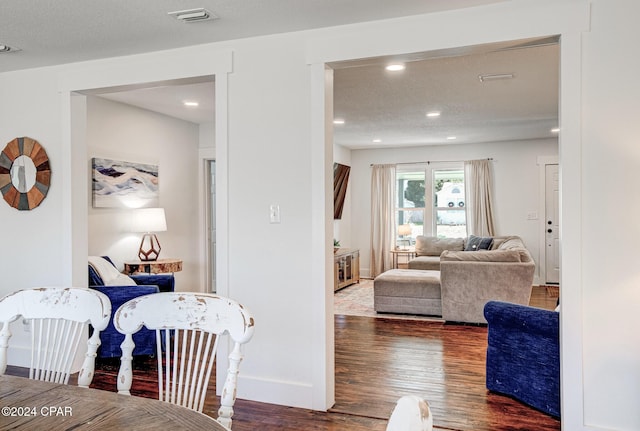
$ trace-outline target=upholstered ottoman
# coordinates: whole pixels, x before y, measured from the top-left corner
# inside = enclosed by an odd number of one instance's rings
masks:
[[[374,307],[376,312],[380,312],[442,316],[442,310],[440,280],[440,271],[428,270],[393,269],[382,273],[374,279]]]

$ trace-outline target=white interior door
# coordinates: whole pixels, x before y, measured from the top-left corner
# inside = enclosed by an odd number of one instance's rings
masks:
[[[545,282],[548,284],[559,284],[559,249],[559,170],[557,164],[547,164],[545,167],[545,263]]]

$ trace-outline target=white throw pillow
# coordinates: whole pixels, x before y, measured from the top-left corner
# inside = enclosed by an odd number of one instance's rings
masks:
[[[89,256],[88,261],[89,263],[102,279],[105,286],[133,286],[137,285],[134,280],[125,274],[120,273],[115,266],[105,259],[99,256]]]

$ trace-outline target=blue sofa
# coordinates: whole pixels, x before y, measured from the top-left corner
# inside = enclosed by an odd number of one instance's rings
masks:
[[[113,325],[113,317],[117,309],[128,300],[144,295],[165,291],[174,291],[174,275],[136,275],[131,277],[139,285],[135,286],[105,286],[103,280],[91,265],[88,265],[88,275],[89,287],[103,293],[109,297],[112,305],[112,315],[108,327],[100,333],[101,344],[97,353],[100,358],[120,357],[122,355],[120,345],[124,339],[124,335],[120,334]],[[156,341],[155,332],[143,328],[132,336],[135,344],[134,355],[156,355]],[[110,257],[102,256],[112,264]]]
[[[559,312],[498,301],[488,301],[484,308],[484,315],[488,323],[488,343],[486,363],[486,387],[491,391],[510,396],[556,418],[560,418],[560,359],[559,336]]]

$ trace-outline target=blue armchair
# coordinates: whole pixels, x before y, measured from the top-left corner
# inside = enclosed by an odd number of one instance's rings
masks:
[[[100,333],[101,344],[97,353],[100,358],[120,357],[122,353],[120,347],[120,345],[124,339],[124,335],[120,334],[113,325],[113,316],[120,305],[133,298],[148,294],[156,293],[160,291],[159,285],[155,284],[158,278],[153,276],[131,277],[140,285],[134,286],[105,286],[103,280],[90,264],[88,267],[89,287],[103,293],[109,297],[112,305],[112,314],[108,327]],[[133,352],[134,355],[156,355],[156,341],[155,332],[142,328],[133,338],[136,346]],[[173,290],[173,276],[171,276],[170,285],[171,290]],[[109,263],[114,264],[109,257],[103,256]],[[170,282],[165,280],[165,287]]]
[[[486,363],[486,385],[489,390],[510,396],[543,412],[555,417],[560,418],[560,365],[559,332],[559,313],[538,308],[497,301],[489,301],[484,308],[484,315],[488,323],[488,343]]]

